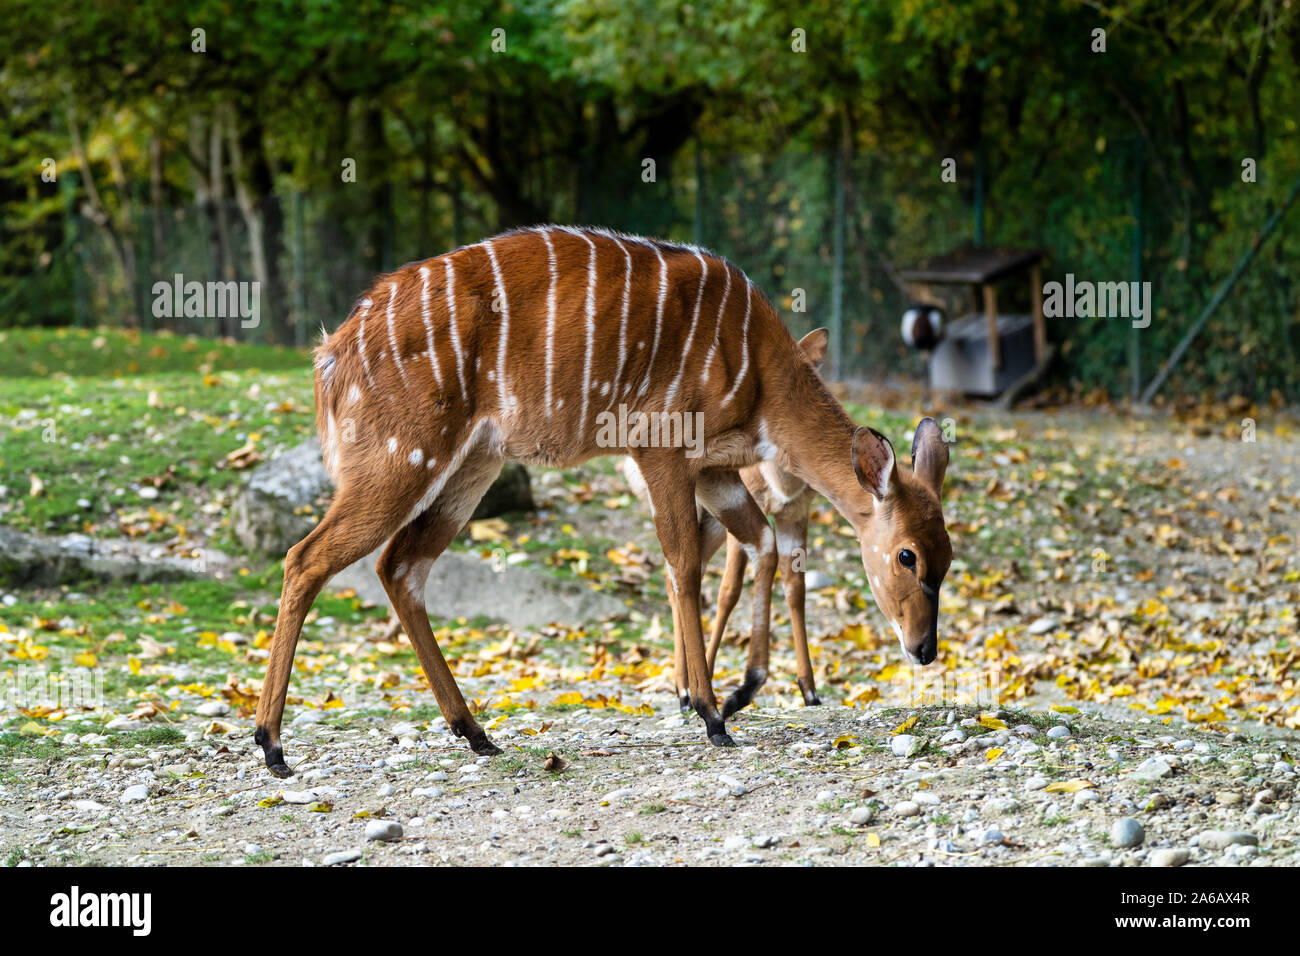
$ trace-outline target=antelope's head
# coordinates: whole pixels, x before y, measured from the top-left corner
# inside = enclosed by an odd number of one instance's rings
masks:
[[[937,623],[939,607],[939,588],[951,564],[952,552],[940,505],[940,497],[949,454],[940,429],[931,417],[918,423],[912,445],[912,469],[909,473],[898,466],[892,446],[885,437],[871,428],[859,427],[853,437],[853,465],[859,484],[874,498],[872,518],[863,525],[859,537],[863,565],[874,600],[892,626],[907,657],[917,664],[929,664],[937,655]]]

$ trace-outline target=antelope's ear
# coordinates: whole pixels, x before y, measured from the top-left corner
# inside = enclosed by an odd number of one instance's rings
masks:
[[[915,476],[938,497],[941,496],[942,487],[949,460],[949,450],[940,427],[933,418],[927,417],[920,422],[915,431],[912,446],[912,467]]]
[[[799,347],[815,368],[820,369],[826,355],[828,347],[829,335],[827,330],[823,328],[814,330],[803,337],[798,343]]]
[[[857,429],[853,436],[852,449],[852,462],[859,484],[878,500],[883,500],[891,491],[894,479],[895,454],[891,444],[883,435],[871,428],[863,426]]]

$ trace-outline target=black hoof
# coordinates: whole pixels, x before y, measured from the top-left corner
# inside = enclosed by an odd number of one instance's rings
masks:
[[[471,737],[469,742],[472,750],[477,754],[483,756],[493,756],[501,754],[503,751],[489,740],[485,733],[480,732],[476,735]]]
[[[681,713],[684,715],[693,710],[689,691],[685,691],[678,694],[678,700]]]
[[[765,671],[758,669],[748,671],[741,686],[726,699],[722,712],[722,717],[726,719],[752,702],[753,698],[763,685],[767,676]]]
[[[735,743],[731,736],[724,732],[718,733],[710,734],[710,742],[713,746],[722,747],[734,747]]]
[[[798,685],[801,691],[805,706],[820,706],[822,702],[815,691],[815,687],[811,685],[806,685],[803,680],[799,680]]]
[[[257,727],[254,734],[254,742],[263,748],[266,766],[274,776],[284,779],[293,775],[292,771],[285,762],[283,748],[279,743],[271,743],[270,734],[263,728]]]

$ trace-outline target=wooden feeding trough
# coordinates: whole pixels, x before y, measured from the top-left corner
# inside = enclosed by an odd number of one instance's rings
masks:
[[[1042,305],[1041,250],[960,249],[899,272],[915,301],[934,301],[932,286],[969,286],[974,310],[951,322],[929,357],[929,380],[931,387],[987,397],[996,396],[1035,378],[1049,359]],[[1016,279],[1029,282],[1032,314],[1000,314],[997,303],[997,284]]]

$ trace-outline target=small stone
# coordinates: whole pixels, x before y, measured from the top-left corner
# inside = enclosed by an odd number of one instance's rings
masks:
[[[93,813],[102,811],[106,809],[104,806],[93,800],[79,800],[73,802],[73,806],[77,811],[85,813]]]
[[[1195,743],[1190,740],[1178,740],[1172,745],[1172,749],[1177,752],[1190,751],[1195,747]]]
[[[804,585],[807,590],[818,590],[833,586],[834,581],[829,575],[824,572],[816,570],[806,571],[804,577]]]
[[[1059,626],[1058,622],[1054,618],[1041,618],[1033,622],[1027,629],[1028,633],[1032,635],[1038,635],[1043,634]]]
[[[1025,790],[1030,791],[1043,790],[1049,783],[1048,778],[1040,775],[1036,775],[1029,778],[1025,784]]]
[[[815,796],[815,800],[819,803],[827,802],[833,799],[837,796],[836,791],[830,790],[821,790]]]
[[[735,796],[740,796],[746,793],[746,788],[740,781],[729,775],[725,774],[718,775],[719,782],[726,786],[731,794]]]
[[[1159,792],[1152,793],[1145,806],[1146,810],[1151,811],[1165,809],[1171,805],[1171,800],[1166,794]]]
[[[1146,780],[1156,780],[1164,778],[1173,772],[1173,767],[1165,759],[1153,757],[1142,762],[1133,773],[1134,778]]]
[[[312,791],[284,791],[282,795],[285,803],[296,805],[306,805],[315,802],[316,796]]]
[[[899,757],[909,757],[916,753],[920,748],[921,744],[920,740],[915,736],[906,734],[900,734],[892,738],[891,745],[892,752]]]
[[[1242,803],[1244,799],[1242,794],[1232,791],[1220,791],[1215,794],[1215,802],[1222,805],[1238,805]]]
[[[1088,805],[1100,802],[1100,795],[1094,790],[1084,790],[1074,795],[1073,805],[1077,809],[1084,807]]]
[[[1171,848],[1153,850],[1147,858],[1149,865],[1159,867],[1174,867],[1181,866],[1187,862],[1190,857],[1190,851],[1182,848],[1175,849]]]
[[[1036,728],[1031,725],[1025,724],[1015,725],[1012,732],[1018,736],[1029,737],[1034,736],[1037,732]]]
[[[870,824],[874,818],[874,810],[870,807],[859,807],[851,811],[848,817],[849,824],[860,827]]]
[[[1055,725],[1047,731],[1047,737],[1055,739],[1061,739],[1071,737],[1071,732],[1068,726],[1062,725]]]
[[[946,732],[940,739],[941,744],[957,743],[965,740],[965,734],[961,729],[955,728]]]
[[[1137,820],[1131,817],[1124,817],[1115,821],[1111,826],[1109,836],[1111,844],[1117,847],[1129,848],[1139,846],[1145,840],[1145,830]]]
[[[126,788],[123,792],[120,799],[123,804],[143,802],[147,800],[149,795],[149,787],[145,784],[138,784]]]
[[[362,854],[361,850],[357,849],[351,849],[325,855],[322,859],[322,864],[326,866],[338,865],[353,862],[361,858]]]
[[[940,797],[936,794],[926,791],[920,791],[913,795],[912,801],[923,806],[936,806],[940,805],[941,801]]]
[[[760,848],[770,848],[776,841],[774,837],[767,834],[754,837],[753,846]]]
[[[385,783],[378,788],[377,795],[381,797],[386,797],[396,793],[396,787],[390,783]]]
[[[412,796],[419,798],[436,798],[442,796],[443,792],[441,789],[434,787],[429,787],[425,788],[415,788],[412,792]]]
[[[602,802],[613,803],[635,796],[636,792],[633,788],[620,788],[605,795]]]
[[[1005,836],[1001,830],[995,827],[991,827],[984,831],[980,838],[982,843],[989,845],[995,845],[1002,844],[1005,840]]]
[[[748,841],[742,836],[729,836],[723,842],[723,849],[729,851],[740,850],[746,847]]]
[[[230,711],[229,705],[223,701],[208,701],[196,708],[196,714],[207,717],[218,717],[227,715]]]
[[[607,843],[599,844],[595,849],[595,855],[598,857],[604,857],[612,854],[616,852],[615,848],[611,845]]]
[[[912,817],[920,814],[920,807],[915,801],[901,801],[893,807],[893,811],[897,816],[904,817]]]
[[[401,839],[403,835],[403,827],[395,821],[379,820],[372,820],[367,823],[365,829],[365,839],[372,841],[393,841]]]
[[[1243,831],[1207,830],[1200,834],[1198,844],[1202,849],[1213,850],[1222,850],[1233,845],[1258,845],[1258,837],[1252,833]]]

